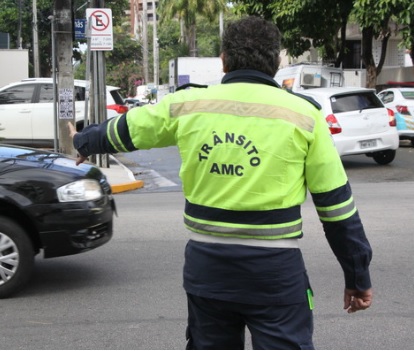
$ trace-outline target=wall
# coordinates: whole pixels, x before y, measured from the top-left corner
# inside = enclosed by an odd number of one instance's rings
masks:
[[[414,67],[384,67],[381,72],[377,79],[377,85],[379,86],[386,85],[387,82],[414,82]],[[348,69],[344,71],[344,78],[345,86],[366,87],[366,70],[364,69],[361,70],[357,69]]]
[[[29,77],[29,55],[28,50],[22,49],[0,49],[0,87]]]

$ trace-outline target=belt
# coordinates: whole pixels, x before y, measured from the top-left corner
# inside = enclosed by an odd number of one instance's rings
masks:
[[[230,244],[250,246],[266,247],[277,248],[299,248],[299,239],[278,239],[270,240],[262,239],[264,240],[256,239],[244,239],[232,237],[215,236],[213,235],[201,234],[194,232],[189,231],[189,239],[194,241],[207,243]]]

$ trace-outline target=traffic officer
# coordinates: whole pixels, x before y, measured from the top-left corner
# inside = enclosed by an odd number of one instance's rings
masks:
[[[185,197],[184,222],[189,238],[185,251],[184,282],[188,305],[187,349],[244,349],[245,326],[250,330],[254,349],[312,349],[313,318],[313,295],[298,242],[303,234],[300,207],[310,191],[327,239],[343,270],[345,278],[344,307],[349,313],[369,308],[372,296],[369,268],[372,252],[357,210],[346,174],[330,135],[327,124],[317,105],[279,88],[273,78],[279,65],[280,33],[275,25],[252,15],[229,24],[222,38],[222,58],[225,75],[220,84],[203,88],[194,88],[167,95],[157,105],[147,105],[97,125],[90,125],[78,134],[70,124],[74,145],[79,154],[78,164],[93,154],[124,152],[177,145],[182,161],[180,172]]]

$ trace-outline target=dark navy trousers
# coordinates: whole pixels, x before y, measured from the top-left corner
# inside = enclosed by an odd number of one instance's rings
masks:
[[[313,317],[312,312],[307,301],[302,303],[290,305],[276,305],[266,306],[236,303],[200,297],[187,293],[188,309],[187,349],[200,349],[243,350],[245,345],[245,328],[248,328],[252,338],[253,349],[265,350],[314,349],[312,340],[313,330]]]

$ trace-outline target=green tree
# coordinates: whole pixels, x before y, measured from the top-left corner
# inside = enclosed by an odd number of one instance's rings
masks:
[[[395,23],[405,25],[403,36],[405,44],[412,45],[412,36],[413,36],[411,20],[414,18],[414,7],[411,0],[377,0],[374,7],[371,0],[356,0],[354,4],[354,14],[357,21],[362,29],[362,44],[363,48],[362,53],[362,59],[367,71],[367,75],[366,86],[374,88],[376,85],[376,78],[380,73],[384,64],[388,40],[392,33],[390,23],[392,19]],[[380,59],[378,65],[376,65],[374,59],[372,51],[372,42],[375,37],[381,39],[382,45]]]
[[[31,50],[33,43],[33,15],[32,0],[0,0],[0,32],[10,33],[11,48],[18,48],[20,41],[18,37],[20,31],[21,35],[22,47],[30,49],[30,62],[33,63],[33,51]],[[51,75],[52,62],[51,35],[51,23],[49,16],[53,15],[54,0],[37,0],[37,14],[38,24],[37,24],[39,43],[39,52],[40,72],[41,76],[48,77]],[[107,0],[104,7],[112,9],[114,25],[119,24],[124,17],[125,9],[129,9],[129,4],[128,0]],[[73,10],[74,18],[86,18],[84,4],[85,0],[73,0]],[[79,50],[74,50],[74,59],[79,59],[80,55]],[[78,46],[77,42],[74,42],[74,49]],[[33,74],[31,69],[31,75]]]
[[[183,43],[180,39],[180,25],[178,21],[168,19],[163,21],[162,20],[162,24],[158,26],[158,30],[157,32],[158,36],[159,50],[159,64],[160,70],[159,74],[160,80],[160,84],[164,84],[168,83],[169,75],[169,60],[174,58],[188,55],[188,46]]]
[[[336,67],[340,65],[345,52],[346,26],[350,18],[354,19],[362,29],[362,44],[363,48],[362,59],[367,71],[366,87],[376,87],[376,78],[383,68],[388,41],[392,31],[390,24],[392,21],[402,26],[401,32],[404,44],[411,49],[411,54],[413,59],[414,35],[414,5],[412,0],[345,0],[334,2],[319,0],[234,0],[236,10],[240,13],[254,14],[273,20],[277,23],[283,34],[282,44],[292,56],[298,56],[309,49],[312,40],[313,46],[322,50],[324,62],[335,62]],[[378,66],[375,65],[372,48],[373,39],[382,39],[382,50]],[[341,34],[338,42],[338,33],[339,29]]]
[[[246,13],[252,15],[257,15],[269,20],[273,20],[279,27],[283,34],[282,44],[291,56],[298,57],[306,51],[313,45],[316,48],[320,48],[324,63],[334,63],[336,67],[340,66],[345,50],[346,29],[347,21],[353,5],[353,0],[346,0],[331,2],[316,0],[278,0],[280,1],[268,0],[259,1],[251,0],[235,0],[235,8],[237,13]],[[337,34],[340,30],[341,34],[339,40]]]
[[[197,15],[200,15],[206,18],[212,22],[218,17],[219,13],[225,11],[227,0],[178,0],[174,1],[168,0],[160,0],[159,5],[159,12],[161,20],[161,24],[166,19],[170,19],[177,17],[184,25],[183,41],[189,47],[190,56],[198,56],[196,36],[197,23]]]

